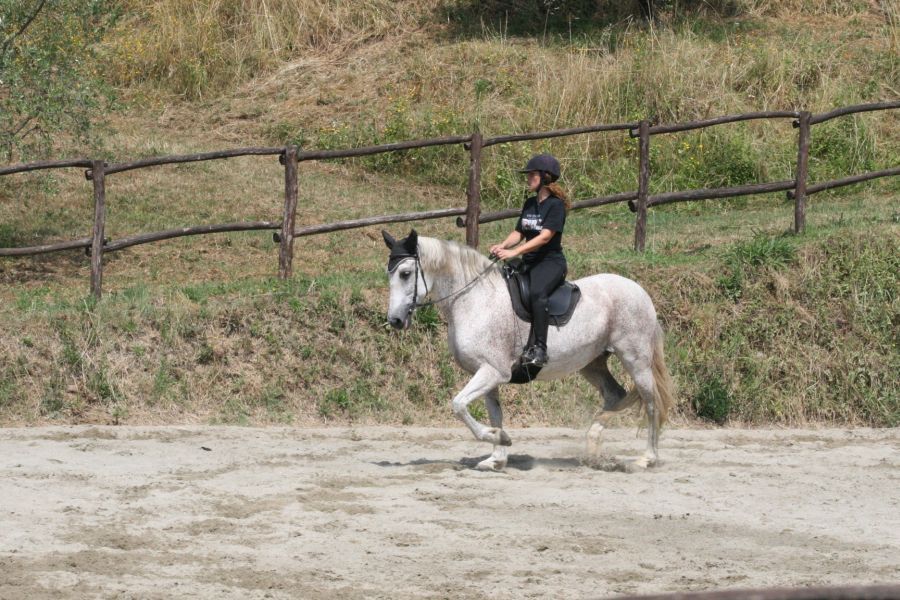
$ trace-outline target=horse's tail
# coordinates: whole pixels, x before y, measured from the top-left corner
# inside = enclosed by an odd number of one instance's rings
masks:
[[[673,383],[665,362],[663,345],[664,335],[661,326],[657,323],[653,341],[651,367],[654,383],[654,403],[658,417],[658,425],[662,425],[666,422],[669,413],[675,404]],[[641,397],[637,386],[633,384],[622,401],[622,406],[630,406],[636,404],[638,408],[638,414],[647,413],[647,408]]]
[[[663,345],[664,335],[661,327],[657,322],[652,344],[651,370],[654,382],[654,403],[658,420],[658,425],[663,425],[667,420],[669,412],[674,406],[674,388],[672,380],[665,362]],[[621,403],[625,406],[637,404],[639,413],[648,414],[647,407],[643,402],[637,386],[633,385]]]
[[[657,323],[653,342],[652,371],[655,386],[655,402],[659,417],[659,425],[665,424],[669,413],[675,406],[674,388],[671,376],[665,362],[664,351],[664,334],[661,326]]]

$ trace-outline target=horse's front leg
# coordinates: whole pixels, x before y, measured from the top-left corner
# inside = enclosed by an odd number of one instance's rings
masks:
[[[480,470],[491,471],[501,471],[506,468],[508,453],[508,446],[495,444],[491,456],[477,464],[476,468]],[[487,393],[484,397],[485,403],[490,419],[492,427],[502,432],[502,410],[500,402],[499,388],[495,388]],[[510,440],[507,435],[506,440]]]
[[[476,439],[496,445],[505,446],[511,445],[511,441],[508,435],[504,432],[499,424],[490,428],[476,420],[468,410],[468,405],[479,397],[488,396],[497,389],[499,385],[505,382],[503,376],[495,369],[488,365],[483,365],[467,384],[452,401],[452,409],[455,415],[467,425]],[[490,411],[490,397],[488,403]]]

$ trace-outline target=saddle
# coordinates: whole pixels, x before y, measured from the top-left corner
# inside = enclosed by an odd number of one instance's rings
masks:
[[[503,265],[503,270],[515,314],[526,322],[531,322],[532,318],[529,300],[530,294],[530,279],[521,268],[521,263]],[[550,324],[561,327],[568,323],[581,297],[581,292],[577,285],[567,281],[554,290],[549,298],[549,306]]]

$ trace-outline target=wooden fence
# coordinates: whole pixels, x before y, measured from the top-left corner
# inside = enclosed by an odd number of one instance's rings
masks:
[[[647,211],[649,207],[675,202],[720,198],[785,191],[794,202],[794,232],[804,231],[807,197],[817,192],[882,177],[900,175],[900,166],[810,185],[807,181],[811,126],[837,117],[864,112],[900,108],[900,100],[843,107],[816,116],[807,111],[772,111],[747,113],[677,124],[657,125],[645,119],[635,123],[607,124],[485,138],[477,131],[469,135],[417,140],[350,149],[300,151],[296,146],[234,149],[200,154],[153,157],[126,163],[109,164],[103,161],[82,159],[34,162],[0,167],[0,176],[45,169],[86,168],[85,177],[93,183],[94,210],[93,231],[89,237],[37,246],[0,249],[0,256],[21,256],[83,248],[88,250],[91,258],[91,293],[98,299],[102,294],[103,254],[138,245],[184,236],[233,231],[275,230],[273,237],[279,244],[279,277],[291,277],[294,239],[298,237],[381,224],[451,217],[457,216],[457,226],[466,228],[466,243],[473,247],[479,246],[479,224],[518,216],[519,210],[513,209],[486,214],[481,213],[480,186],[483,149],[500,144],[600,132],[625,131],[639,141],[638,190],[573,202],[573,210],[623,202],[636,214],[634,249],[641,252],[645,248]],[[105,197],[107,177],[121,172],[161,165],[224,159],[241,156],[276,156],[284,167],[285,197],[281,222],[259,221],[192,226],[110,240],[105,237],[106,210]],[[466,207],[379,216],[297,228],[295,223],[298,198],[298,164],[305,161],[355,157],[434,146],[460,144],[469,152],[469,165]],[[793,126],[799,130],[797,162],[794,179],[782,181],[712,189],[699,189],[650,195],[650,139],[654,135],[678,132],[755,119],[793,119]]]

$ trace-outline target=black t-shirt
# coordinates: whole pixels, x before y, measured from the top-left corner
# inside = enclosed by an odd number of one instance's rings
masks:
[[[525,201],[522,212],[516,225],[515,230],[519,232],[529,241],[538,236],[541,231],[546,228],[555,232],[546,245],[524,255],[523,260],[527,263],[535,263],[547,258],[564,259],[561,242],[566,216],[565,206],[562,200],[555,196],[549,196],[542,203],[538,203],[536,196],[532,196]]]

